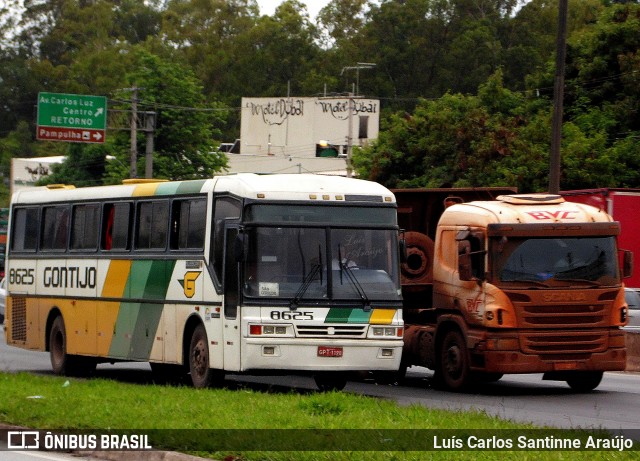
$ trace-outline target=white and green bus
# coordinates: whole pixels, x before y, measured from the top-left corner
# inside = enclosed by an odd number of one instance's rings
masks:
[[[8,284],[6,323],[7,344],[23,348],[49,352],[53,371],[59,374],[87,374],[100,362],[149,361],[153,371],[165,376],[188,376],[195,387],[204,387],[224,378],[224,373],[273,374],[312,374],[321,389],[342,389],[350,371],[395,371],[399,368],[403,342],[396,199],[388,189],[368,181],[316,175],[269,175],[237,174],[202,180],[172,182],[133,180],[122,185],[85,188],[58,186],[15,192],[11,202],[6,269]]]

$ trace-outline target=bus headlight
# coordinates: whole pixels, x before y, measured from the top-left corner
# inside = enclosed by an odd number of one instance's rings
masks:
[[[266,325],[258,324],[249,324],[249,336],[257,336],[284,337],[288,336],[293,337],[293,325],[274,325],[270,324]]]
[[[370,329],[370,336],[376,338],[382,338],[393,339],[402,338],[403,334],[403,327],[398,327],[384,326],[386,327],[378,326],[372,326]]]

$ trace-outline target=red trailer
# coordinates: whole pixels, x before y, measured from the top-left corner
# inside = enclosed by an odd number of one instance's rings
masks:
[[[563,191],[559,193],[567,200],[590,205],[604,210],[621,224],[621,234],[618,239],[620,249],[629,250],[635,254],[636,258],[640,257],[640,240],[637,233],[640,228],[640,189],[606,188],[590,189]],[[625,286],[640,290],[640,271],[635,271],[631,278],[625,280]]]

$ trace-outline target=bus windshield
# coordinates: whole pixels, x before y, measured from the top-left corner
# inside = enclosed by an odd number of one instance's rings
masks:
[[[282,227],[260,226],[247,228],[248,251],[245,260],[243,287],[245,297],[252,298],[285,300],[291,304],[318,303],[333,301],[360,301],[365,305],[373,301],[400,301],[400,293],[397,257],[397,230],[379,229],[312,227]]]
[[[498,283],[535,283],[545,286],[573,286],[577,284],[585,284],[589,286],[604,286],[619,283],[618,262],[614,237],[584,237],[542,238],[503,237],[496,239],[492,239],[494,264],[494,272]]]

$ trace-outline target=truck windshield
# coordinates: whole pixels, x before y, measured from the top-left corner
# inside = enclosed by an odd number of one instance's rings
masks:
[[[592,286],[611,285],[619,283],[618,262],[614,237],[586,237],[544,238],[501,237],[492,240],[493,247],[491,254],[494,259],[494,272],[497,283],[511,283],[526,282],[535,283],[545,286],[573,286],[577,284],[584,284]]]
[[[282,227],[259,226],[246,228],[247,251],[243,274],[243,293],[246,298],[277,299],[292,305],[346,301],[350,303],[356,301],[364,305],[376,301],[397,301],[401,300],[398,271],[397,231],[389,229],[333,229],[329,227]]]

